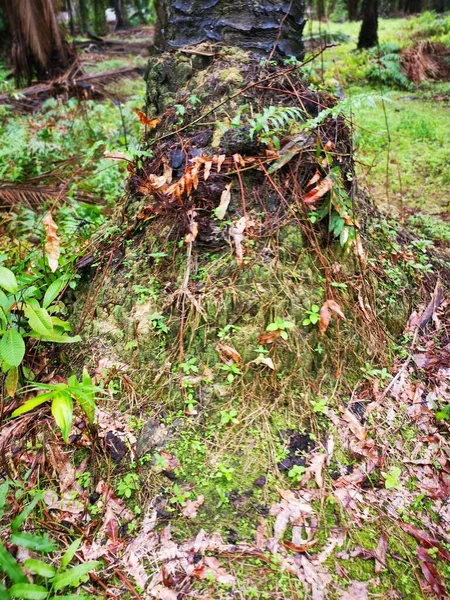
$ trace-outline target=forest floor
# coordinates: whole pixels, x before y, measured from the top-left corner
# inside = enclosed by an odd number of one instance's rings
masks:
[[[4,455],[0,468],[4,482],[0,487],[0,564],[10,584],[23,585],[23,571],[36,588],[0,597],[35,598],[74,597],[181,600],[185,598],[295,600],[448,597],[450,574],[449,350],[450,304],[439,283],[418,295],[405,329],[381,349],[375,362],[365,362],[348,386],[317,381],[314,389],[296,389],[292,396],[255,398],[245,384],[231,391],[246,371],[270,362],[262,345],[253,349],[254,360],[245,365],[222,358],[234,351],[244,328],[229,321],[216,329],[223,364],[219,367],[189,354],[180,365],[187,394],[186,406],[159,406],[158,384],[168,367],[164,363],[151,382],[132,368],[133,340],[115,358],[101,339],[85,339],[80,352],[32,349],[20,376],[52,385],[66,385],[66,377],[85,360],[93,379],[82,380],[90,394],[92,381],[98,386],[96,432],[90,430],[79,412],[65,444],[46,406],[13,419],[2,416],[0,434]],[[54,301],[67,281],[73,289],[84,284],[79,274],[63,277],[98,244],[97,230],[102,227],[111,235],[109,222],[126,190],[127,162],[112,160],[108,154],[134,161],[147,155],[140,145],[143,128],[139,114],[146,87],[141,77],[115,79],[105,87],[103,100],[48,99],[33,113],[19,113],[11,104],[0,105],[0,196],[3,206],[0,247],[2,264],[12,269],[23,288],[58,289]],[[429,248],[445,263],[450,234],[448,121],[450,106],[450,82],[425,82],[415,87],[400,79],[404,89],[395,88],[396,58],[383,62],[381,57],[398,53],[392,45],[409,46],[413,30],[406,19],[381,20],[379,54],[353,53],[359,24],[321,24],[327,32],[349,36],[307,67],[311,83],[342,98],[353,121],[358,177],[385,215],[371,233],[386,240],[386,252],[375,262],[387,285],[380,287],[395,320],[400,309],[403,281],[399,264],[405,263],[417,288],[440,268],[427,262]],[[91,73],[128,66],[145,67],[146,55],[106,56],[93,46],[82,52],[82,67]],[[53,275],[45,268],[42,243],[49,231],[42,218],[52,206],[61,245],[60,271]],[[5,381],[1,415],[8,415],[29,396],[17,393],[13,382]],[[162,314],[149,316],[157,355],[170,328]],[[158,283],[151,278],[133,291],[143,306],[160,294]],[[295,330],[286,324],[286,337],[276,348],[296,347],[295,333],[303,328],[298,322]],[[346,298],[354,281],[343,274],[335,289]],[[400,246],[395,223],[406,225],[413,236]],[[76,328],[69,301],[57,307]],[[0,72],[0,91],[13,91],[4,70]],[[316,312],[312,304],[303,316],[314,330]],[[196,388],[207,390],[197,406],[189,394]],[[165,256],[164,249],[150,256],[156,267]],[[143,34],[138,29],[126,41],[142,41]],[[379,65],[388,75],[368,77]],[[306,33],[312,37],[319,32],[314,22]],[[319,340],[314,350],[318,361],[323,350]],[[29,294],[41,303],[39,289]],[[223,399],[216,407],[209,394]],[[127,242],[127,260],[135,249]],[[284,387],[276,371],[271,379]]]

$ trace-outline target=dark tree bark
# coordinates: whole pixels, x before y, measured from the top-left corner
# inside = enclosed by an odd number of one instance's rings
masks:
[[[283,56],[303,57],[302,31],[304,26],[303,7],[301,0],[179,0],[156,0],[156,8],[158,18],[156,40],[157,45],[174,48],[206,42],[219,43],[230,46],[237,46],[264,55],[270,54],[275,46],[277,52]]]
[[[407,14],[415,14],[421,12],[422,8],[422,0],[405,0],[403,9],[406,15]]]
[[[125,29],[128,25],[125,8],[123,4],[123,0],[113,0],[112,2],[116,17],[116,29]]]
[[[378,0],[364,0],[362,9],[363,15],[363,20],[359,36],[358,45],[358,49],[363,49],[370,48],[378,44]]]
[[[358,10],[359,4],[358,0],[348,0],[347,3],[348,17],[350,21],[356,21],[358,18]]]

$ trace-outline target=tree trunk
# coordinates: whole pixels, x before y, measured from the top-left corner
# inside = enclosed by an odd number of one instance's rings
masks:
[[[358,0],[348,0],[347,2],[348,16],[349,20],[352,21],[356,21],[358,18],[358,10],[359,4]]]
[[[123,0],[113,0],[112,2],[116,17],[116,29],[122,29],[126,28],[128,24],[127,20],[126,9],[123,4]]]
[[[421,12],[422,8],[422,0],[405,0],[403,9],[405,14],[416,14]]]
[[[303,55],[302,33],[305,21],[303,17],[303,6],[300,0],[216,0],[184,0],[172,3],[167,0],[155,0],[158,19],[156,40],[158,44],[165,43],[165,47],[174,48],[206,42],[219,43],[230,46],[237,46],[261,54],[270,54],[275,46],[277,52],[282,55],[299,57]]]
[[[55,8],[53,0],[5,0],[7,20],[12,38],[11,58],[17,83],[30,82],[34,76],[41,80],[56,76],[66,69],[72,60],[73,54],[58,27]]]
[[[358,49],[363,49],[370,48],[378,44],[378,0],[364,0],[362,12],[363,12],[363,20],[359,36],[358,45]]]

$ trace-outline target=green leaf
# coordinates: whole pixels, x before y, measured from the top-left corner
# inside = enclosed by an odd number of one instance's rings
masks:
[[[271,323],[266,327],[266,331],[270,332],[271,331],[275,331],[279,329],[278,324],[274,322],[272,323]]]
[[[94,421],[96,403],[90,392],[83,389],[78,389],[73,394],[88,419],[89,423],[92,425]]]
[[[81,341],[81,337],[79,335],[75,336],[67,336],[61,333],[53,332],[52,334],[42,335],[35,331],[32,331],[28,336],[39,340],[44,342],[67,343],[76,343]]]
[[[85,577],[89,572],[93,570],[99,565],[99,561],[91,561],[76,566],[64,572],[59,574],[54,578],[53,583],[53,590],[58,591],[70,586],[75,586],[79,585],[81,579]]]
[[[51,391],[51,392],[40,394],[28,400],[21,406],[14,411],[11,416],[16,417],[27,412],[29,412],[38,406],[53,398],[55,391]]]
[[[61,570],[64,570],[69,564],[73,558],[81,543],[82,539],[83,538],[78,538],[80,539],[77,539],[68,547],[61,560]]]
[[[7,373],[5,380],[5,386],[7,394],[12,397],[14,396],[17,388],[18,380],[18,368],[15,366],[11,366]]]
[[[5,293],[0,289],[0,305],[3,309],[5,312],[9,312],[12,303]]]
[[[14,532],[18,530],[26,520],[36,506],[41,500],[45,492],[41,492],[37,493],[33,500],[25,507],[22,511],[11,523],[11,530]]]
[[[57,424],[60,428],[64,440],[67,444],[73,417],[73,404],[71,396],[66,392],[57,392],[54,396],[52,402],[52,414]]]
[[[12,586],[9,591],[11,598],[15,598],[27,600],[44,600],[47,598],[48,592],[46,588],[42,586],[34,584],[28,583],[17,583]]]
[[[16,278],[13,272],[6,268],[0,266],[0,286],[8,292],[15,295],[18,291],[18,287]]]
[[[55,551],[57,548],[53,541],[49,540],[47,537],[31,534],[20,532],[12,534],[10,539],[11,543],[18,545],[17,546],[38,552],[46,553]]]
[[[57,317],[52,317],[52,322],[54,327],[58,327],[64,331],[69,331],[71,330],[71,326],[69,322],[63,320]]]
[[[28,320],[30,328],[35,331],[42,336],[47,336],[53,334],[53,323],[51,317],[45,308],[33,308],[29,305],[25,305],[24,311],[25,315]]]
[[[10,596],[6,587],[1,583],[0,584],[0,600],[9,600],[10,598]]]
[[[0,571],[6,574],[13,582],[18,583],[25,581],[28,581],[24,573],[16,561],[3,545],[0,540]]]
[[[44,298],[42,303],[44,308],[47,308],[58,296],[66,285],[69,279],[68,275],[64,275],[52,282],[47,289],[45,293]]]
[[[0,519],[1,519],[3,515],[7,497],[9,489],[9,481],[7,480],[1,484],[0,487]]]
[[[25,343],[20,333],[14,329],[11,328],[5,333],[0,341],[0,357],[9,364],[16,367],[20,365],[25,355]]]
[[[32,573],[40,576],[46,578],[51,578],[55,576],[57,572],[53,566],[42,561],[31,558],[24,561],[24,566]]]

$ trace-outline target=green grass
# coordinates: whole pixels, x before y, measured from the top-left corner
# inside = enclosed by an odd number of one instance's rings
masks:
[[[423,31],[434,31],[434,38],[445,41],[446,26],[431,28],[430,21],[435,24],[436,20],[425,17],[421,19],[379,19],[380,52],[387,55],[387,63],[377,59],[377,50],[358,52],[356,46],[360,23],[330,23],[321,25],[322,29],[331,33],[345,33],[351,40],[326,50],[323,56],[315,60],[310,70],[311,79],[318,88],[326,88],[341,97],[358,99],[351,111],[355,126],[357,170],[360,180],[369,190],[376,203],[380,206],[400,211],[406,208],[420,209],[427,213],[436,214],[448,210],[448,199],[450,147],[448,143],[448,98],[450,82],[424,82],[418,86],[405,83],[398,68],[398,50],[412,44],[411,33],[415,31],[416,39],[424,35]],[[318,24],[314,23],[305,31],[307,35],[318,32]],[[361,95],[373,100],[373,106],[369,101],[361,102]]]

